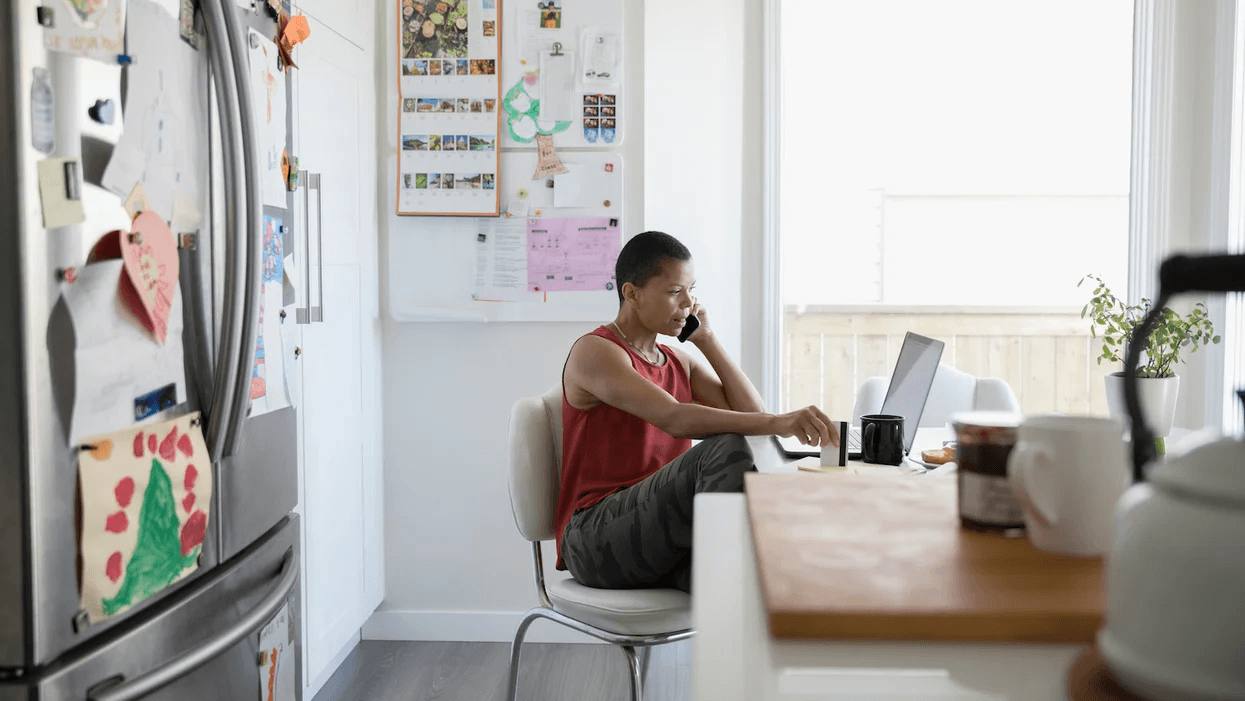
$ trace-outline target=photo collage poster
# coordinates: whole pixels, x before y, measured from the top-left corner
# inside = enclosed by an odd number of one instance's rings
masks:
[[[501,0],[403,0],[397,5],[400,16],[398,87],[399,124],[397,206],[398,215],[436,215],[495,216],[499,214],[497,179],[499,161],[500,33]]]

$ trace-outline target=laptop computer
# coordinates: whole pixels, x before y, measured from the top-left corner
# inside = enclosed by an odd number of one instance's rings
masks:
[[[904,455],[910,454],[920,421],[944,347],[943,342],[909,332],[905,336],[881,409],[878,413],[898,415],[904,417]],[[775,437],[782,452],[792,458],[820,455],[820,447],[803,445],[794,437]],[[851,426],[846,437],[849,459],[860,459],[860,426]]]

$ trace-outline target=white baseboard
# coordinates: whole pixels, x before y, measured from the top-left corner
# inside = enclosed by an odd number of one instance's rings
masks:
[[[524,612],[460,612],[401,610],[384,610],[373,613],[362,628],[363,640],[445,641],[468,642],[512,642]],[[538,619],[529,628],[524,642],[551,643],[604,643],[600,640],[546,619]]]

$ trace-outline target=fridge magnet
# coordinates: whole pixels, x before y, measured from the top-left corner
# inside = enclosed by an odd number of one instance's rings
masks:
[[[556,152],[551,135],[547,134],[538,134],[536,138],[538,149],[538,164],[532,178],[534,180],[548,177],[569,171],[561,162]]]
[[[80,193],[80,172],[78,160],[74,158],[52,158],[39,161],[37,166],[43,225],[46,229],[80,223],[85,219]]]
[[[43,6],[51,10],[53,20],[50,26],[44,25],[44,44],[47,49],[81,56],[108,63],[115,63],[118,55],[124,54],[125,0],[44,0]]]
[[[165,222],[154,212],[149,210],[138,214],[133,223],[133,233],[139,236],[118,236],[128,285],[122,284],[118,291],[123,300],[160,344],[165,342],[174,291],[178,285],[179,267],[176,242]]]
[[[55,146],[55,105],[54,94],[48,70],[42,67],[34,67],[31,88],[31,105],[30,109],[32,146],[38,151],[46,155],[51,154]]]
[[[180,36],[188,45],[197,50],[200,48],[199,45],[198,34],[194,24],[194,0],[180,0],[179,17],[179,32]]]
[[[177,404],[176,383],[171,383],[164,386],[136,397],[134,401],[135,415],[135,421],[140,421],[164,410],[171,408]]]
[[[616,136],[615,118],[602,118],[600,121],[600,128],[601,140],[606,143],[614,143]]]
[[[310,28],[305,16],[300,14],[290,18],[282,12],[277,42],[278,48],[287,68],[298,68],[292,60],[292,53],[293,47],[307,39],[310,35]]]
[[[584,139],[589,143],[597,143],[600,134],[599,125],[599,120],[595,118],[585,118],[583,121],[583,127]]]
[[[546,0],[538,3],[539,17],[539,29],[560,29],[562,20],[562,10],[557,1],[558,0]]]
[[[198,411],[169,421],[86,438],[77,455],[82,519],[81,541],[82,571],[81,605],[93,622],[118,614],[153,596],[197,569],[197,562],[208,523],[212,489],[211,463],[201,431]]]
[[[131,222],[142,212],[152,210],[153,207],[143,188],[141,183],[135,183],[129,195],[124,203],[124,207],[129,215]]]

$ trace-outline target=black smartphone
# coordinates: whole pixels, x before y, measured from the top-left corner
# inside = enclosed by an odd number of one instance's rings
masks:
[[[677,340],[685,343],[692,333],[699,328],[700,324],[698,318],[694,315],[689,315],[686,320],[683,329],[677,337]]]

